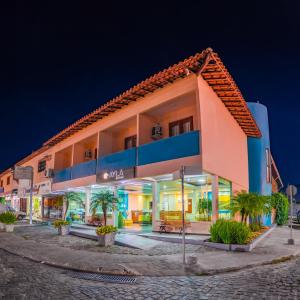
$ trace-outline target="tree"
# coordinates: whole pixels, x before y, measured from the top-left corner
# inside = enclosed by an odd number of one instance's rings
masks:
[[[100,191],[102,192],[93,193],[91,199],[90,211],[94,211],[94,212],[99,208],[101,208],[103,212],[104,222],[105,227],[107,223],[107,213],[109,209],[114,210],[116,205],[118,202],[118,198],[116,198],[112,192],[108,191]]]
[[[275,219],[277,224],[280,225],[282,225],[286,223],[288,219],[289,200],[288,199],[284,194],[280,193],[274,193],[271,197],[272,206],[276,211],[276,215]]]
[[[243,191],[232,197],[231,205],[231,209],[233,214],[239,212],[241,216],[241,222],[246,223],[249,216],[254,219],[258,222],[259,218],[263,215],[271,213],[272,206],[271,205],[270,197],[268,196],[259,195],[255,193],[248,193]]]
[[[65,210],[63,219],[65,220],[67,215],[67,210],[68,212],[70,202],[73,201],[81,201],[79,202],[83,201],[82,199],[82,195],[80,193],[72,192],[68,192],[64,194],[64,199],[66,202],[66,208]]]

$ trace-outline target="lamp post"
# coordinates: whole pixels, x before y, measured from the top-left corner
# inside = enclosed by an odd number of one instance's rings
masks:
[[[294,245],[295,243],[293,236],[293,195],[294,197],[297,193],[297,188],[293,185],[288,185],[287,190],[286,188],[286,193],[290,199],[290,222],[289,220],[290,226],[290,236],[288,240],[288,244],[290,245]]]

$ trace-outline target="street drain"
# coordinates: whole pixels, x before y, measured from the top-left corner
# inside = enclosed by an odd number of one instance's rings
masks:
[[[136,283],[137,278],[133,276],[119,275],[97,274],[97,273],[77,272],[68,272],[68,276],[69,275],[74,278],[87,280],[100,281],[104,282],[117,283],[132,284]]]

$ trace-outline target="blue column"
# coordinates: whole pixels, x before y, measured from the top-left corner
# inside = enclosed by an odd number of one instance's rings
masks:
[[[271,179],[268,183],[267,178],[267,156],[266,152],[267,148],[270,152],[270,138],[269,131],[268,112],[266,107],[260,103],[256,103],[248,102],[247,104],[260,130],[262,135],[260,138],[248,137],[248,148],[249,182],[249,191],[257,193],[263,195],[271,195],[272,191]],[[263,223],[266,225],[270,225],[272,219],[268,216],[263,217]]]

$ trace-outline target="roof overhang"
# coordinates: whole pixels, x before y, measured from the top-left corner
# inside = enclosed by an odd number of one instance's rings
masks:
[[[188,58],[156,74],[136,85],[120,95],[109,101],[91,113],[83,117],[44,143],[43,146],[53,146],[81,130],[127,105],[140,99],[154,92],[159,89],[171,84],[175,81],[186,77],[193,73],[197,75],[201,75],[204,79],[215,92],[238,123],[247,136],[256,137],[260,137],[261,133],[252,115],[248,108],[245,100],[233,79],[217,54],[210,47],[202,52]]]

